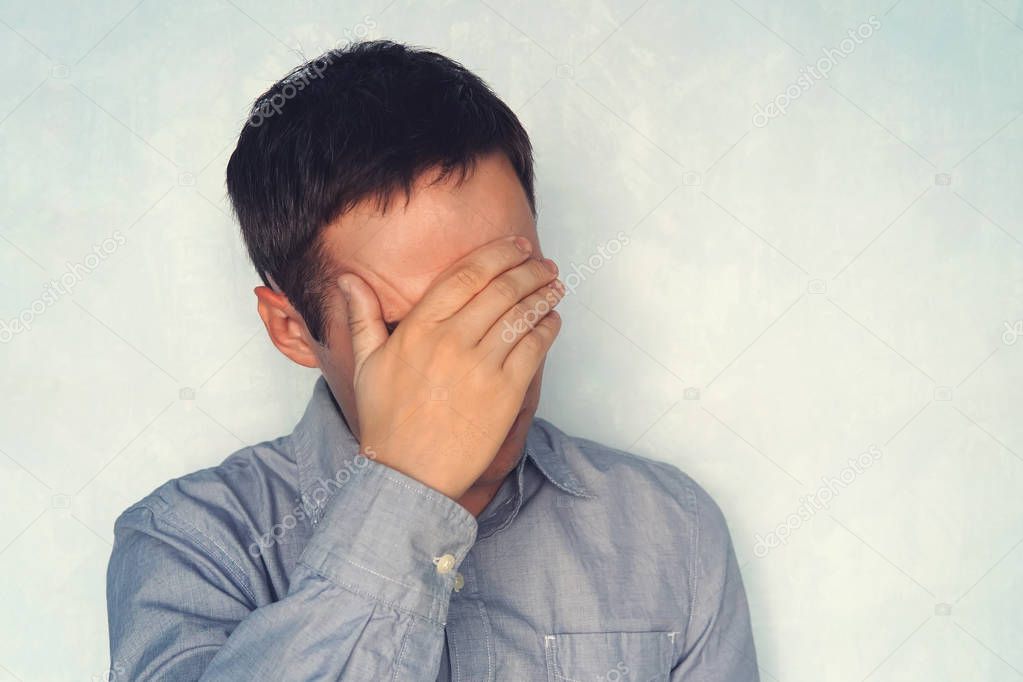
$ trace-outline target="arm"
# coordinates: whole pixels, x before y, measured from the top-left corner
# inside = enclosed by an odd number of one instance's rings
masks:
[[[458,566],[475,539],[476,520],[453,500],[398,472],[368,460],[357,479],[337,490],[292,573],[288,593],[277,601],[257,607],[247,571],[221,545],[167,509],[135,506],[117,521],[115,546],[107,575],[112,667],[116,680],[424,680],[435,680],[441,659],[446,615],[456,570],[440,574],[432,558],[452,553]]]
[[[694,509],[698,525],[697,544],[693,552],[692,574],[695,586],[683,654],[672,671],[671,681],[759,682],[759,674],[746,595],[726,521],[718,506],[703,490],[695,486]]]
[[[561,326],[553,306],[565,295],[554,268],[529,257],[533,247],[527,239],[508,236],[486,243],[445,270],[389,337],[377,296],[363,280],[351,274],[342,275],[343,313],[351,338],[360,446],[375,455],[357,482],[346,484],[336,493],[291,576],[287,595],[265,594],[257,599],[237,556],[249,540],[230,537],[218,543],[156,501],[157,508],[136,507],[120,519],[107,582],[114,670],[130,671],[129,679],[325,679],[422,680],[436,677],[442,652],[443,631],[455,570],[438,573],[432,559],[449,554],[460,562],[475,540],[476,520],[457,502],[494,458],[521,407],[524,394]],[[212,524],[238,505],[200,510]],[[443,399],[433,398],[436,387],[458,387]],[[258,579],[264,570],[256,564],[248,571]]]

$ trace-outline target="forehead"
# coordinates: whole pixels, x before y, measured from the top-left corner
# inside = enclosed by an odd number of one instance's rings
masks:
[[[480,157],[474,169],[460,185],[456,183],[457,173],[442,182],[428,185],[431,176],[418,180],[406,207],[403,194],[392,201],[386,213],[380,213],[370,200],[358,205],[324,231],[324,244],[328,257],[345,272],[351,272],[363,278],[380,298],[385,320],[399,319],[419,300],[438,274],[462,257],[483,244],[506,235],[519,234],[530,238],[539,254],[534,220],[524,191],[513,168],[502,153]]]

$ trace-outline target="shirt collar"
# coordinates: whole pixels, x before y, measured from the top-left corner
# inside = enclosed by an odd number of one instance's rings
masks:
[[[298,485],[301,502],[315,524],[319,519],[325,503],[336,486],[346,480],[356,468],[354,461],[361,447],[345,420],[322,374],[316,382],[312,397],[292,436],[295,447],[294,455],[298,466]],[[546,420],[534,417],[527,435],[524,451],[548,481],[560,489],[578,497],[592,497],[569,465],[562,443],[564,435]],[[521,487],[521,463],[513,472],[517,485]]]
[[[571,466],[563,445],[565,435],[548,421],[538,417],[534,417],[527,435],[525,452],[537,467],[551,483],[560,489],[578,497],[593,497],[594,495],[587,490]]]

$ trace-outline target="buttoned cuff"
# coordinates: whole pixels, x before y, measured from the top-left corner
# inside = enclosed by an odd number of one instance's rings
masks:
[[[478,527],[475,517],[451,498],[396,470],[362,457],[361,465],[327,502],[321,519],[300,558],[300,562],[339,586],[443,625],[446,620],[451,592],[455,585],[457,569],[475,541]]]

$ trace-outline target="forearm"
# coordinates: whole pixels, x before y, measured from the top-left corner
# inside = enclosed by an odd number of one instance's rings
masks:
[[[225,680],[248,679],[344,679],[433,680],[437,674],[443,649],[445,621],[457,567],[475,540],[476,520],[453,500],[391,469],[367,460],[355,480],[336,491],[290,575],[287,595],[257,606],[244,586],[258,562],[243,570],[241,561],[228,561],[224,545],[167,511],[159,514],[137,507],[121,522],[109,573],[112,663],[128,679]],[[237,541],[233,547],[236,556],[244,545]],[[440,567],[435,560],[448,555]]]

